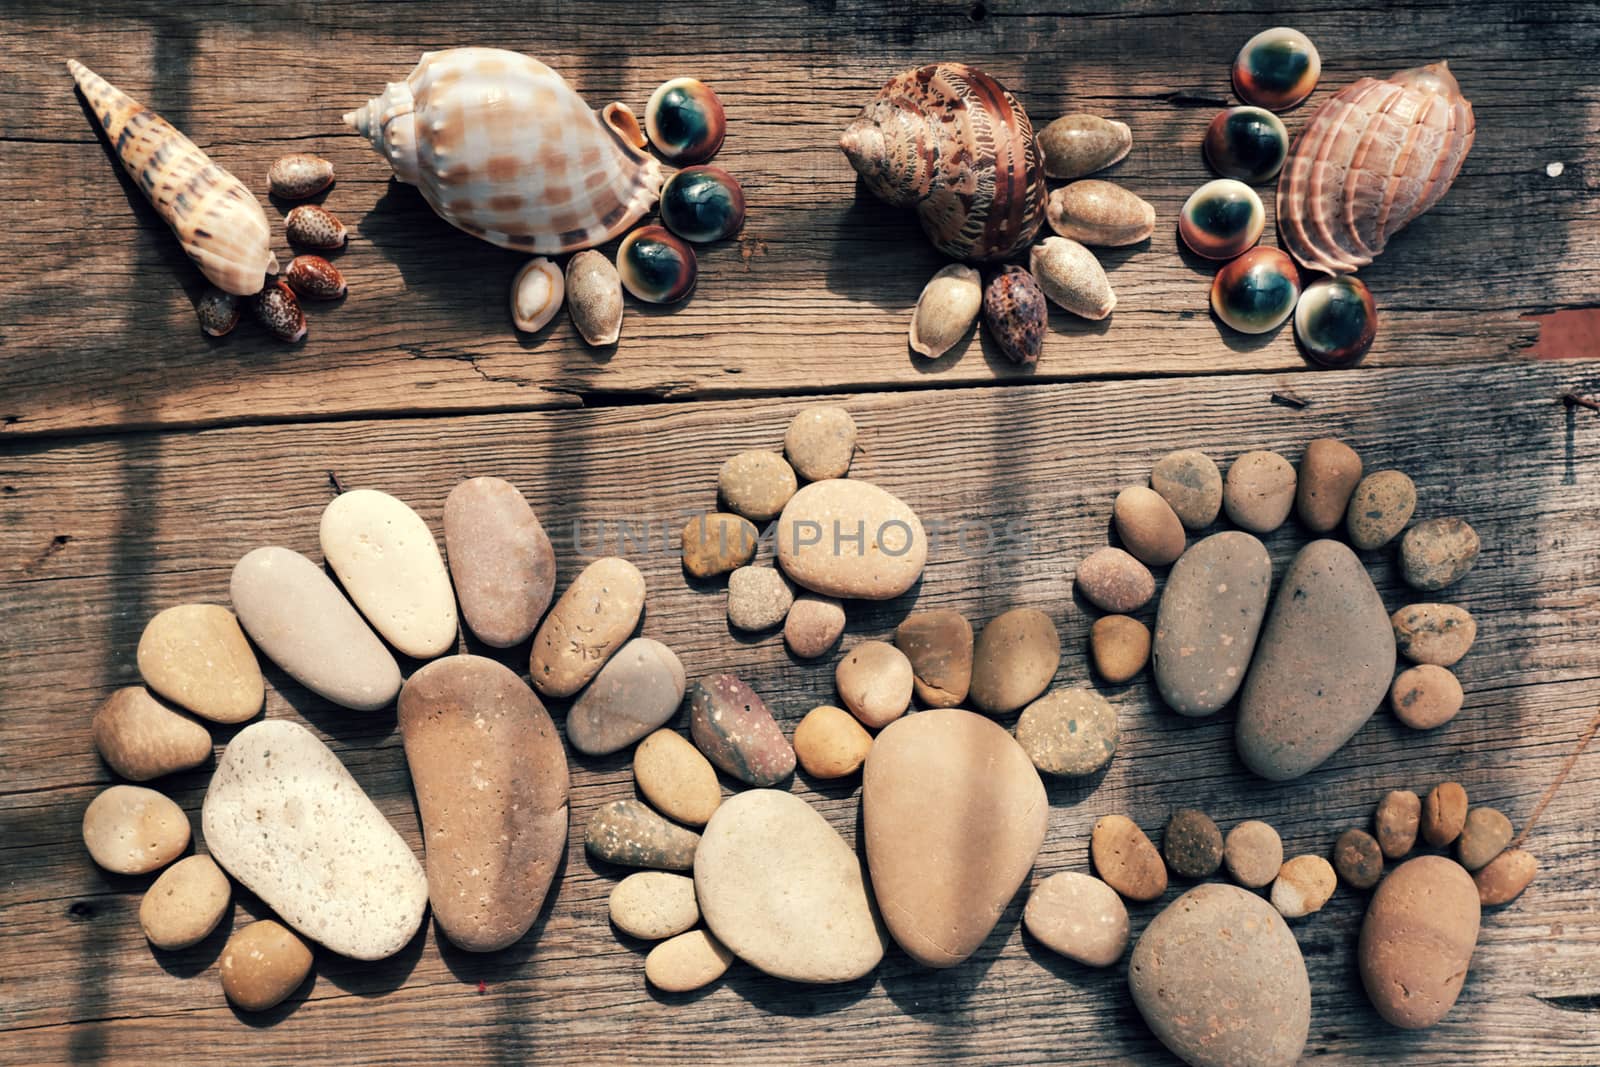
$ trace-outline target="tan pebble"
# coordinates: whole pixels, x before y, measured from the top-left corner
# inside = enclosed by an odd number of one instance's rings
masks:
[[[1243,529],[1256,534],[1269,533],[1283,524],[1293,507],[1296,493],[1296,475],[1294,467],[1281,455],[1267,451],[1252,451],[1242,455],[1229,467],[1224,484],[1224,506],[1231,521]]]
[[[1464,694],[1458,679],[1446,668],[1431,664],[1422,664],[1406,669],[1395,678],[1390,691],[1390,703],[1397,717],[1406,725],[1414,729],[1432,729],[1450,722],[1461,710]]]
[[[1156,463],[1151,473],[1151,487],[1165,499],[1188,530],[1202,529],[1215,521],[1222,507],[1223,481],[1215,462],[1198,450],[1180,450],[1168,454]]]
[[[852,461],[858,432],[853,419],[845,409],[831,405],[814,405],[804,409],[794,417],[786,431],[784,441],[784,454],[797,474],[808,481],[846,477]]]
[[[1091,774],[1105,766],[1114,755],[1119,739],[1119,724],[1116,709],[1103,697],[1089,689],[1056,689],[1030,703],[1018,718],[1015,729],[1016,740],[1039,771],[1052,775],[1073,777]]]
[[[265,1011],[283,1002],[303,983],[312,968],[312,955],[308,947],[288,929],[273,920],[260,920],[240,929],[230,937],[221,954],[219,967],[222,989],[231,1003],[246,1011]]]
[[[1184,528],[1177,515],[1160,494],[1147,487],[1133,486],[1123,489],[1117,496],[1113,506],[1113,516],[1117,531],[1129,553],[1147,565],[1166,566],[1177,560],[1183,553],[1186,543]]]
[[[86,808],[82,822],[82,835],[91,857],[102,867],[116,874],[144,874],[164,867],[180,855],[190,842],[191,829],[187,816],[177,804],[157,791],[139,786],[114,785],[99,793]]]
[[[668,817],[693,826],[704,826],[722,801],[721,789],[715,770],[707,759],[687,740],[673,730],[659,729],[641,741],[634,753],[633,772],[641,792],[650,803]]]
[[[1048,237],[1031,249],[1029,262],[1030,271],[1046,297],[1067,311],[1090,320],[1105,319],[1116,308],[1117,298],[1099,261],[1089,249],[1076,241],[1063,237]]]
[[[914,311],[909,330],[909,346],[919,355],[932,359],[940,357],[970,333],[982,306],[982,289],[981,278],[977,270],[963,264],[951,264],[939,270],[924,288]]]
[[[1346,528],[1352,544],[1356,549],[1371,550],[1381,547],[1400,534],[1412,517],[1417,499],[1414,483],[1407,475],[1397,470],[1384,470],[1368,475],[1359,482],[1351,497],[1346,514]]]
[[[616,884],[609,895],[608,909],[611,922],[624,933],[643,940],[662,940],[687,931],[699,921],[700,914],[696,899],[694,882],[691,877],[667,872],[644,871],[629,875]]]
[[[688,992],[702,988],[721,978],[733,961],[733,954],[705,930],[695,929],[661,942],[646,956],[645,971],[647,980],[657,988],[667,992]]]
[[[1151,649],[1151,633],[1144,623],[1127,615],[1107,615],[1096,621],[1090,630],[1090,649],[1096,670],[1105,680],[1114,684],[1126,683],[1139,674],[1147,663]]]
[[[1230,830],[1225,839],[1224,861],[1232,877],[1242,886],[1253,889],[1264,887],[1276,877],[1283,863],[1283,847],[1278,833],[1267,823],[1257,820],[1249,820],[1238,824]]]
[[[1046,175],[1053,178],[1068,179],[1078,178],[1110,166],[1126,157],[1132,145],[1131,131],[1125,123],[1085,113],[1072,113],[1056,119],[1039,132],[1038,143]]]
[[[895,630],[895,644],[907,657],[913,669],[915,694],[928,707],[955,707],[964,702],[969,692],[975,639],[970,623],[958,612],[947,608],[909,614]]]
[[[785,619],[784,626],[785,643],[793,654],[803,659],[812,659],[822,656],[836,644],[842,635],[846,621],[842,602],[834,598],[806,592],[797,595]]]
[[[1538,864],[1534,855],[1520,849],[1507,849],[1473,874],[1473,879],[1478,889],[1481,905],[1490,907],[1508,904],[1524,891],[1537,874]]]
[[[334,182],[334,166],[328,161],[310,153],[296,153],[281,157],[274,161],[268,171],[268,188],[272,195],[283,199],[296,200],[306,199],[327,189]]]
[[[685,526],[681,536],[683,567],[693,577],[706,578],[730,572],[749,563],[755,554],[759,534],[754,524],[740,516],[726,513],[709,513],[693,519]]]
[[[795,493],[784,507],[777,524],[776,547],[779,564],[790,579],[813,592],[834,597],[889,601],[915,586],[926,564],[929,546],[922,523],[910,506],[889,492],[858,477],[813,481]]]
[[[623,318],[624,304],[621,278],[611,260],[595,250],[584,250],[574,255],[565,268],[566,305],[572,322],[585,343],[594,348],[614,344],[618,339]]]
[[[794,731],[793,743],[799,763],[810,776],[822,779],[840,778],[854,773],[862,766],[872,746],[872,737],[856,718],[841,708],[825,705],[811,709]]]
[[[718,487],[721,499],[730,511],[758,523],[767,522],[777,517],[787,502],[797,492],[798,482],[794,470],[782,456],[775,452],[752,450],[737,454],[725,461],[719,472]]]
[[[1108,967],[1122,957],[1129,939],[1129,922],[1126,907],[1113,889],[1098,878],[1075,872],[1060,872],[1043,879],[1030,893],[1022,920],[1029,933],[1049,948],[1077,962],[1096,967]]]
[[[1465,655],[1475,640],[1477,625],[1471,614],[1459,606],[1444,604],[1415,604],[1397,610],[1391,617],[1398,651],[1412,662],[1451,667]]]
[[[344,223],[331,212],[317,205],[301,205],[291,210],[285,218],[285,232],[291,244],[318,250],[337,250],[346,244],[348,234]]]
[[[1427,842],[1435,847],[1444,847],[1454,842],[1459,836],[1464,826],[1469,805],[1465,788],[1456,782],[1446,782],[1440,784],[1430,791],[1424,803],[1421,824],[1421,834]]]
[[[1337,873],[1348,884],[1357,889],[1369,889],[1379,881],[1384,871],[1384,856],[1377,840],[1371,834],[1359,829],[1353,828],[1344,832],[1336,841],[1333,852],[1333,865]]]
[[[158,949],[179,950],[197,944],[211,934],[223,918],[231,898],[231,885],[226,875],[208,855],[194,855],[182,859],[165,870],[146,891],[139,908],[139,922],[148,941]]]
[[[264,682],[259,666],[236,617],[224,607],[208,604],[189,604],[169,608],[155,616],[146,627],[139,642],[137,657],[141,674],[152,691],[212,721],[233,724],[250,719],[264,707]]]
[[[402,500],[376,489],[356,489],[339,494],[324,508],[318,534],[325,559],[337,575],[346,594],[380,635],[402,653],[418,659],[432,659],[455,649],[459,630],[455,592],[433,531],[422,517]]]
[[[1424,520],[1406,531],[1401,543],[1400,558],[1402,574],[1406,582],[1414,588],[1425,591],[1435,591],[1453,584],[1464,576],[1472,567],[1480,551],[1480,541],[1477,533],[1466,521],[1456,517],[1441,517]]]
[[[1363,473],[1363,464],[1359,455],[1345,443],[1332,438],[1322,438],[1310,441],[1302,457],[1297,477],[1296,508],[1301,522],[1314,533],[1326,534],[1338,527],[1345,517],[1349,501]]]
[[[1016,608],[999,615],[985,626],[975,642],[969,697],[978,708],[992,715],[1006,714],[1022,707],[1042,694],[1048,687],[1059,665],[1061,656],[1059,634],[1050,615],[1033,608]]]
[[[1282,865],[1270,893],[1271,904],[1286,918],[1299,918],[1320,910],[1331,897],[1336,887],[1336,872],[1325,858],[1314,855],[1301,855],[1291,859]]]
[[[1461,834],[1456,842],[1457,855],[1460,862],[1468,871],[1476,871],[1488,864],[1508,846],[1513,836],[1513,828],[1508,818],[1496,809],[1485,807],[1474,807],[1468,811]]]
[[[1156,218],[1154,209],[1148,202],[1120,186],[1108,181],[1090,179],[1077,181],[1053,191],[1047,201],[1047,218],[1052,230],[1062,237],[1097,246],[1123,246],[1136,244],[1149,238],[1154,231]]]
[[[1096,820],[1091,837],[1091,857],[1095,870],[1106,883],[1127,899],[1137,901],[1151,901],[1161,896],[1167,885],[1167,871],[1159,852],[1144,833],[1131,819],[1121,815],[1108,815]]]
[[[1461,867],[1445,857],[1425,854],[1402,863],[1380,883],[1366,911],[1358,945],[1358,965],[1367,994],[1380,1015],[1391,1024],[1408,1029],[1426,1028],[1440,1021],[1452,1008],[1466,979],[1480,926],[1481,909],[1475,884]]]
[[[605,665],[612,655],[631,637],[644,609],[647,584],[635,565],[618,557],[604,557],[589,564],[563,593],[536,632],[531,648],[529,674],[535,688],[544,696],[569,697],[583,688]]]
[[[745,566],[735,570],[730,574],[728,583],[727,616],[731,626],[747,632],[757,632],[771,629],[784,622],[794,600],[794,590],[776,568],[761,566]]]
[[[1107,547],[1095,551],[1079,563],[1075,578],[1078,589],[1093,604],[1104,611],[1124,614],[1139,610],[1155,595],[1155,578],[1146,566],[1127,552],[1119,548]]]
[[[109,697],[95,714],[91,730],[95,746],[108,765],[120,775],[134,781],[142,781],[198,766],[212,754],[212,739],[205,727],[193,719],[166,707],[140,685],[119,689]]]
[[[906,712],[910,704],[913,690],[913,671],[909,659],[893,645],[880,641],[866,641],[857,645],[841,659],[836,669],[836,686],[843,704],[866,726],[872,729],[880,729]]]
[[[1384,855],[1390,859],[1405,857],[1414,847],[1420,823],[1421,802],[1415,793],[1408,790],[1398,790],[1387,793],[1376,808],[1375,825],[1376,836]]]

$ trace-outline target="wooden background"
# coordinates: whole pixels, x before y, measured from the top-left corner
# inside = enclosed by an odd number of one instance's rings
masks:
[[[852,611],[847,642],[885,634],[915,604],[961,607],[977,624],[1018,603],[1050,611],[1066,645],[1057,684],[1090,684],[1083,643],[1094,614],[1070,591],[1074,563],[1105,540],[1111,497],[1171,447],[1201,446],[1223,463],[1253,446],[1297,455],[1308,438],[1334,433],[1418,481],[1422,515],[1462,514],[1484,535],[1483,558],[1450,597],[1478,615],[1481,638],[1460,669],[1468,705],[1449,727],[1415,735],[1381,712],[1330,763],[1297,784],[1259,782],[1233,756],[1229,716],[1192,722],[1162,709],[1146,682],[1105,690],[1123,712],[1124,746],[1106,774],[1052,787],[1051,828],[1033,876],[1087,868],[1087,831],[1098,814],[1123,810],[1154,833],[1177,804],[1276,824],[1292,852],[1324,852],[1390,788],[1424,789],[1450,777],[1524,826],[1598,710],[1600,415],[1571,401],[1600,388],[1592,318],[1600,254],[1598,11],[1593,4],[1236,4],[939,2],[419,4],[25,0],[0,14],[7,91],[0,99],[0,206],[10,240],[0,282],[0,1063],[135,1062],[935,1062],[1171,1063],[1126,997],[1123,967],[1094,972],[1054,957],[1020,930],[1021,893],[977,956],[950,972],[923,971],[894,949],[874,976],[844,987],[799,989],[738,966],[708,991],[667,997],[644,985],[641,946],[612,933],[604,903],[618,873],[584,857],[581,830],[597,805],[633,791],[626,756],[573,759],[572,843],[561,885],[529,938],[489,957],[452,951],[430,927],[395,959],[372,966],[318,953],[315,980],[267,1016],[235,1014],[221,997],[214,966],[228,927],[188,952],[152,952],[135,921],[144,878],[109,877],[87,859],[77,829],[84,805],[112,778],[89,745],[88,719],[110,689],[137,681],[133,652],[146,619],[175,602],[225,599],[230,566],[253,546],[281,543],[315,555],[318,513],[338,487],[380,487],[409,501],[438,530],[444,495],[463,476],[499,474],[523,487],[556,539],[563,586],[619,519],[654,519],[657,547],[632,554],[651,585],[645,633],[673,644],[693,675],[736,670],[765,695],[787,727],[832,693],[832,662],[795,663],[778,640],[730,634],[719,583],[687,584],[660,531],[713,500],[717,466],[740,448],[774,447],[808,394],[837,396],[863,428],[855,472],[900,494],[928,520],[1012,522],[1025,545],[942,544],[914,594]],[[519,260],[442,225],[337,118],[408,71],[425,48],[491,43],[540,55],[594,103],[643,101],[669,75],[703,76],[723,96],[731,129],[719,162],[745,182],[751,213],[742,235],[704,253],[699,290],[675,311],[630,306],[619,345],[594,353],[561,321],[531,339],[510,330],[505,293]],[[1230,57],[1257,30],[1289,21],[1323,51],[1320,99],[1355,78],[1447,58],[1478,113],[1479,139],[1453,192],[1363,273],[1382,310],[1381,336],[1364,367],[1343,373],[1307,372],[1287,331],[1254,339],[1220,330],[1206,310],[1210,267],[1176,250],[1175,211],[1203,179],[1199,135],[1227,95]],[[980,63],[1018,92],[1038,125],[1071,108],[1129,121],[1136,148],[1110,175],[1153,202],[1162,221],[1149,244],[1106,254],[1120,308],[1100,325],[1058,314],[1037,371],[1016,371],[976,339],[933,365],[909,356],[903,330],[921,284],[941,264],[912,221],[859,193],[835,137],[877,86],[905,66],[942,57]],[[1513,906],[1488,915],[1461,1002],[1435,1030],[1405,1034],[1382,1023],[1361,993],[1353,956],[1364,898],[1343,889],[1322,913],[1293,924],[1314,979],[1310,1056],[1359,1063],[1600,1063],[1600,862],[1594,816],[1600,754],[1580,757],[1526,843],[1543,864],[1539,882]],[[346,302],[312,309],[309,341],[284,348],[249,325],[216,342],[194,328],[199,276],[96,138],[62,63],[75,56],[160,112],[259,191],[275,156],[306,149],[333,159],[341,177],[325,201],[352,226]],[[421,841],[393,717],[332,709],[269,667],[268,716],[298,716],[327,739],[413,846]],[[792,784],[853,841],[857,782],[817,783],[800,774]],[[197,823],[207,769],[163,782]],[[1386,553],[1370,557],[1389,607],[1408,602]],[[1279,570],[1304,537],[1288,526],[1268,539]],[[231,925],[262,912],[241,893]],[[1158,909],[1133,907],[1136,933]]]

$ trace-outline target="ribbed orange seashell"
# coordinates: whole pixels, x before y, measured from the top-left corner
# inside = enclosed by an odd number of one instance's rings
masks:
[[[996,80],[979,69],[958,63],[941,63],[909,70],[891,80],[843,133],[840,147],[873,193],[893,206],[915,207],[926,235],[938,249],[956,259],[981,261],[1006,258],[1030,244],[1045,217],[1046,191],[1042,162],[1029,118],[1020,103]]]
[[[1391,236],[1435,205],[1455,181],[1475,137],[1475,116],[1444,62],[1400,72],[1383,81],[1363,77],[1318,107],[1294,145],[1279,175],[1277,214],[1280,244],[1307,268],[1333,275],[1356,272],[1383,251]]]
[[[609,106],[604,122],[554,70],[524,54],[492,48],[457,48],[427,53],[404,81],[389,84],[382,95],[343,117],[389,162],[399,180],[416,186],[436,213],[459,229],[502,247],[546,255],[593,247],[630,228],[654,206],[662,183],[661,165],[639,146],[637,119],[625,107]]]

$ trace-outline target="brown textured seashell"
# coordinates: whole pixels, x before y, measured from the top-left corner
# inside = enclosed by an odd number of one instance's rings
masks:
[[[1452,185],[1476,136],[1472,106],[1462,95],[1445,62],[1399,72],[1384,81],[1365,77],[1346,87],[1317,109],[1296,141],[1279,176],[1277,210],[1280,243],[1306,268],[1330,274],[1352,273],[1373,261],[1394,234],[1432,207]]]
[[[1050,123],[1037,135],[1046,176],[1062,179],[1080,178],[1115,164],[1127,156],[1132,144],[1131,131],[1126,124],[1088,114],[1077,113],[1063,116]]]
[[[1018,101],[1001,84],[981,70],[958,63],[940,63],[910,70],[891,80],[842,135],[840,144],[851,164],[874,194],[894,206],[915,207],[925,233],[938,249],[957,260],[1002,260],[1029,245],[1045,217],[1044,169],[1028,116]]]
[[[289,241],[298,246],[322,250],[337,250],[345,245],[347,238],[347,229],[339,218],[319,205],[300,205],[291,210],[285,218],[285,230]]]
[[[1051,227],[1058,235],[1087,244],[1101,246],[1121,246],[1135,244],[1150,237],[1155,227],[1155,211],[1149,203],[1126,189],[1111,182],[1091,179],[1074,182],[1051,193],[1047,205],[1047,215]]]
[[[1033,275],[1018,265],[1007,265],[986,286],[983,301],[983,319],[996,342],[1013,362],[1024,365],[1036,364],[1039,357],[1048,321],[1048,309],[1044,293]]]
[[[1062,237],[1049,237],[1034,247],[1030,254],[1030,268],[1043,293],[1051,300],[1069,312],[1091,320],[1104,319],[1116,307],[1116,297],[1098,260],[1091,251],[1078,242]]]
[[[319,193],[328,188],[334,180],[334,168],[330,162],[316,155],[307,153],[297,153],[278,158],[269,168],[268,177],[269,192],[274,196],[290,200],[306,199]]]
[[[237,324],[240,316],[238,297],[212,285],[201,297],[196,305],[197,318],[204,333],[214,337],[221,337],[231,332]]]
[[[574,325],[587,344],[597,347],[613,344],[619,337],[624,308],[621,278],[611,260],[599,252],[585,249],[568,260],[565,272],[565,285],[568,311]]]
[[[292,289],[281,279],[273,279],[251,302],[256,319],[279,339],[290,343],[299,342],[307,333],[306,320]]]
[[[314,300],[338,300],[347,294],[346,282],[338,268],[324,258],[316,255],[302,255],[296,257],[287,268],[285,279],[298,296]]]

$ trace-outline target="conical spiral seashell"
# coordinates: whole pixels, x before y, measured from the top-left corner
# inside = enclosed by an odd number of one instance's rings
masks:
[[[1007,258],[1031,242],[1045,217],[1046,186],[1040,154],[1025,109],[1002,85],[981,70],[958,63],[942,63],[909,70],[890,81],[841,136],[841,148],[873,193],[894,206],[915,206],[925,232],[937,248],[956,259],[987,260]]]
[[[1279,177],[1277,213],[1280,243],[1306,268],[1330,274],[1352,273],[1373,261],[1394,234],[1431,208],[1452,185],[1476,136],[1474,114],[1445,62],[1397,73],[1385,81],[1365,77],[1337,93],[1315,112],[1292,149]]]
[[[271,230],[261,205],[245,185],[212,160],[181,132],[77,61],[68,60],[69,70],[131,178],[177,235],[184,250],[213,284],[231,295],[250,296],[262,290],[267,273],[279,270],[271,248]]]
[[[526,55],[492,48],[457,48],[425,54],[403,82],[390,83],[382,94],[343,118],[387,159],[399,180],[416,186],[434,211],[457,228],[502,247],[546,255],[593,247],[628,229],[654,206],[662,183],[661,165],[636,145],[637,120],[626,129],[627,108],[610,110],[623,130],[603,122],[555,71]]]

